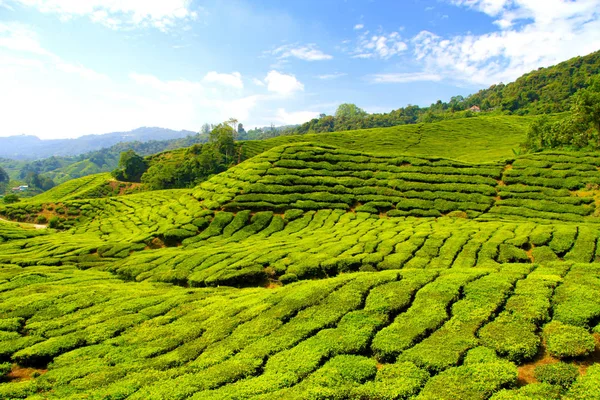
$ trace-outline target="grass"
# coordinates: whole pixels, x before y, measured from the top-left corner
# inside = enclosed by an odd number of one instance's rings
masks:
[[[286,136],[260,141],[250,141],[243,144],[247,156],[252,157],[278,145],[302,142],[310,142],[322,145],[330,145],[351,150],[365,151],[382,155],[400,155],[433,156],[449,158],[466,162],[490,162],[514,158],[513,148],[516,151],[525,140],[527,129],[532,120],[530,117],[502,116],[498,117],[482,117],[452,120],[436,123],[398,126],[387,128],[378,128],[341,132]]]
[[[0,223],[0,398],[65,399],[94,398],[169,399],[446,398],[589,398],[598,391],[597,340],[600,329],[600,268],[598,263],[600,227],[595,206],[600,164],[599,154],[554,152],[501,159],[509,152],[510,137],[494,151],[486,154],[484,141],[470,140],[483,151],[468,163],[447,145],[448,159],[431,153],[445,150],[430,143],[431,154],[411,153],[433,137],[433,131],[420,133],[421,142],[401,144],[384,135],[375,141],[368,133],[322,134],[319,144],[292,142],[276,146],[194,188],[105,196],[106,174],[68,182],[34,200],[1,207],[0,214],[13,220],[34,221],[41,215],[60,218],[58,229],[35,230],[13,223]],[[479,124],[521,123],[519,118],[477,119],[457,123],[457,137]],[[561,357],[563,364],[534,371],[545,351],[553,364]],[[527,368],[530,380],[518,380]],[[357,150],[370,141],[369,152]]]

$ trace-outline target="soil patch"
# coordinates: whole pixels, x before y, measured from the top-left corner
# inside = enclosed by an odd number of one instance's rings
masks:
[[[21,367],[15,364],[13,364],[11,372],[7,375],[10,382],[11,381],[24,381],[33,379],[37,376],[45,374],[49,370],[45,369],[27,368]]]

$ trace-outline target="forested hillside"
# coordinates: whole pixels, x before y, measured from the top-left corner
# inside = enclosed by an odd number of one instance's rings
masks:
[[[482,113],[524,115],[534,115],[567,112],[572,104],[572,97],[578,90],[588,87],[591,78],[600,74],[600,51],[581,57],[577,57],[554,66],[533,71],[508,84],[500,83],[466,97],[456,96],[447,101],[439,100],[428,107],[422,107],[411,105],[387,113],[377,114],[369,114],[354,105],[346,104],[334,116],[323,115],[296,128],[288,130],[289,134],[317,133],[392,126],[472,117]],[[475,111],[469,110],[475,106],[480,109]]]

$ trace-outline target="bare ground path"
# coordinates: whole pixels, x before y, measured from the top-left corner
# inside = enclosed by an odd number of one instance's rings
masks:
[[[36,229],[46,229],[47,227],[47,225],[38,224],[24,223],[7,220],[3,218],[0,218],[0,221],[7,223],[20,225],[24,227],[32,227]]]

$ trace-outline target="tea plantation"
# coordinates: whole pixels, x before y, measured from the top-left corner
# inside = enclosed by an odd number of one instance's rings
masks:
[[[97,190],[115,186],[105,174],[71,181],[28,201],[0,207],[2,218],[21,222],[55,218],[47,229],[37,230],[0,220],[0,399],[65,399],[596,399],[600,396],[600,215],[596,207],[600,191],[600,153],[547,152],[517,156],[470,155],[422,144],[418,153],[406,150],[398,137],[388,149],[385,143],[350,143],[359,133],[325,135],[318,141],[280,137],[281,143],[257,142],[255,156],[191,189],[128,193],[128,189]]]

